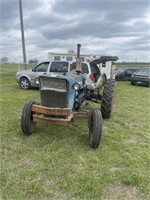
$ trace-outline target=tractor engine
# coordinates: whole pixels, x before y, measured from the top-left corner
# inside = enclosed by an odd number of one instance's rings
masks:
[[[63,108],[69,108],[73,110],[77,107],[80,107],[81,102],[82,104],[81,96],[81,92],[82,94],[85,86],[84,84],[84,80],[83,76],[74,74],[68,74],[70,73],[63,75],[55,75],[55,77],[52,75],[44,75],[39,77],[40,86],[40,90],[41,104],[42,106],[56,108],[56,107]]]

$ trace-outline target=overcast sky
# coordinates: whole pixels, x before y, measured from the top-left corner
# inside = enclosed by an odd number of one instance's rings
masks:
[[[67,52],[68,50],[72,50],[76,51],[76,44],[78,43],[82,44],[81,51],[84,54],[113,55],[119,57],[119,61],[143,61],[145,62],[150,61],[150,57],[148,53],[150,49],[150,0],[22,0],[26,49],[27,61],[36,58],[40,61],[48,60],[48,51],[53,52]],[[23,60],[22,51],[19,8],[19,0],[0,0],[0,44],[1,58],[5,56],[8,57],[9,61],[21,62]]]

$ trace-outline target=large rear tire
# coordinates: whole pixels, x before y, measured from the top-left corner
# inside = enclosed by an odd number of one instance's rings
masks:
[[[113,79],[108,79],[105,85],[104,86],[103,94],[102,96],[101,107],[102,117],[105,118],[109,118],[111,117],[113,105],[115,97],[115,86],[116,88],[115,80]]]
[[[88,121],[89,133],[89,143],[90,147],[95,149],[99,146],[102,134],[102,115],[100,111],[96,110],[92,111],[89,115]]]
[[[36,122],[33,122],[33,115],[34,113],[32,111],[32,105],[36,103],[32,101],[26,103],[25,104],[22,111],[21,122],[21,126],[23,133],[27,135],[31,135],[35,130],[36,124]]]

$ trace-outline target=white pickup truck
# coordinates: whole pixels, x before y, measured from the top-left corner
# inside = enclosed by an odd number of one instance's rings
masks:
[[[16,80],[22,89],[29,89],[33,87],[39,87],[38,82],[36,82],[39,76],[49,73],[63,73],[65,69],[65,71],[69,72],[75,69],[76,62],[62,61],[45,61],[47,62],[42,62],[35,66],[34,68],[17,72],[16,75]],[[118,57],[114,56],[102,56],[98,59],[94,60],[90,62],[82,62],[82,73],[87,75],[86,76],[93,82],[94,82],[95,84],[102,73],[104,78],[105,76],[105,79],[110,79],[108,78],[112,77],[112,61],[117,61],[118,59]]]

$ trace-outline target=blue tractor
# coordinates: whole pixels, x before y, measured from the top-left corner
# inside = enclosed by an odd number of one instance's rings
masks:
[[[67,73],[65,67],[62,73],[47,74],[39,77],[41,104],[31,101],[26,103],[23,108],[22,112],[21,121],[21,127],[24,134],[28,135],[32,134],[35,130],[36,124],[37,122],[42,123],[67,126],[74,117],[81,116],[85,116],[88,118],[89,138],[89,144],[91,148],[96,148],[99,146],[102,134],[102,124],[103,118],[109,118],[111,114],[113,101],[115,92],[115,80],[110,79],[102,83],[103,78],[99,80],[100,84],[97,85],[101,86],[90,89],[87,77],[81,73],[80,44],[78,44],[77,49],[77,55],[76,68],[75,73]],[[97,110],[90,111],[84,112],[81,108],[84,103],[89,101],[95,102],[97,103],[101,103],[101,109]],[[101,96],[99,89],[103,85],[103,93]],[[111,59],[116,61],[116,56]]]

